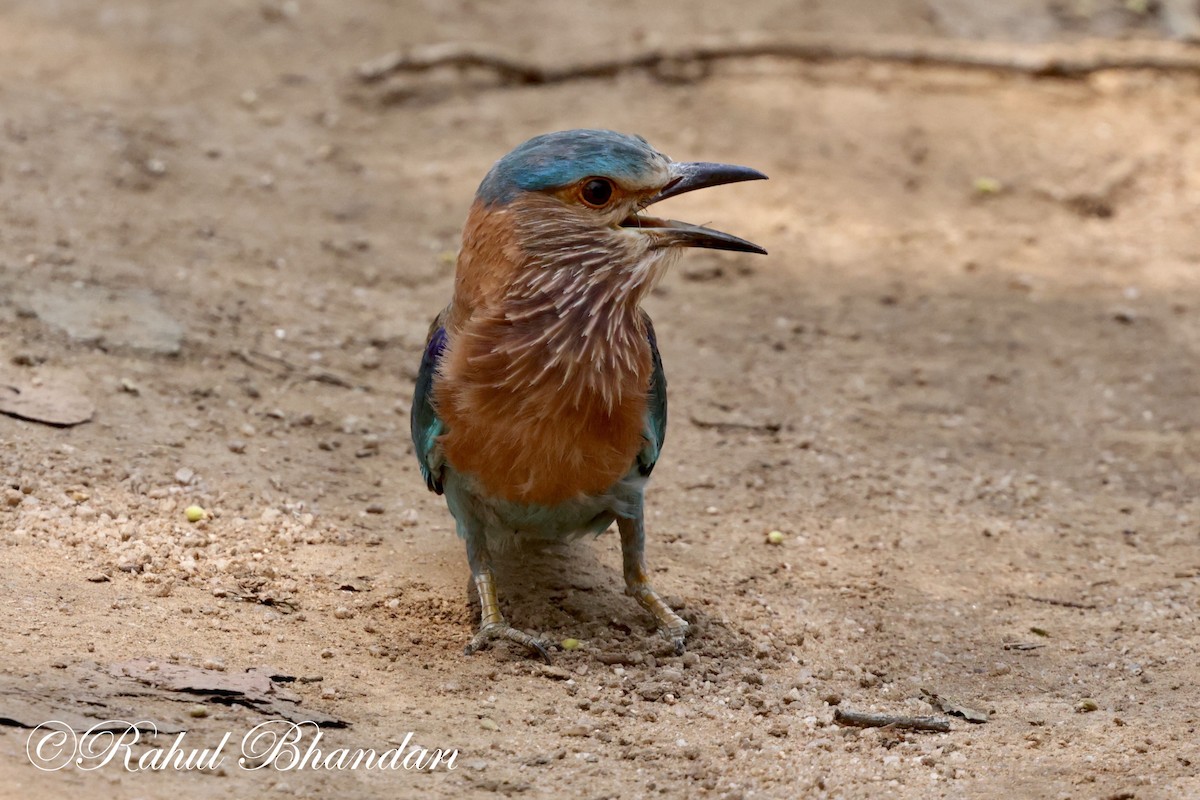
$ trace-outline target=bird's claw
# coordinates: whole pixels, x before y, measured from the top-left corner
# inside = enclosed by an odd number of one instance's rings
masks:
[[[483,625],[466,647],[463,653],[470,655],[480,650],[485,649],[493,642],[499,640],[511,641],[525,647],[531,655],[536,654],[545,664],[551,664],[551,659],[546,644],[529,634],[513,627],[505,622],[491,622]]]
[[[679,619],[680,626],[659,627],[661,634],[672,644],[674,655],[681,656],[685,651],[685,642],[687,631],[689,626],[686,621]]]
[[[641,606],[652,614],[656,621],[659,632],[673,645],[674,655],[682,655],[685,650],[685,642],[689,624],[684,620],[672,609],[666,603],[653,588],[644,585],[631,587],[626,592],[636,598]]]

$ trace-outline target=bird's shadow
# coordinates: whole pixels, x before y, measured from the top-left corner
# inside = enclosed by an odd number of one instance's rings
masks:
[[[573,542],[525,542],[492,554],[500,609],[510,624],[555,644],[567,639],[581,640],[589,652],[646,654],[661,658],[674,656],[672,646],[658,633],[653,617],[624,592],[624,581],[620,569],[603,562],[600,550],[606,544],[603,535],[594,543],[590,538]],[[688,650],[692,652],[751,652],[751,647],[745,635],[714,619],[704,607],[708,598],[688,599],[669,592],[669,585],[657,586],[667,602],[689,623]],[[466,580],[465,593],[472,623],[478,626],[480,605],[472,580]]]

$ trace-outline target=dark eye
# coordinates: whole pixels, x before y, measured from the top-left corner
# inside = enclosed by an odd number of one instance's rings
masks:
[[[594,208],[600,208],[607,204],[612,198],[614,191],[613,185],[609,180],[601,178],[591,178],[584,182],[581,191],[581,198],[585,204]]]

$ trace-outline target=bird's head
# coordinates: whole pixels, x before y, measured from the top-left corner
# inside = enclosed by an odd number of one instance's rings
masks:
[[[493,231],[480,240],[505,239],[508,262],[522,272],[542,273],[567,270],[578,275],[597,270],[636,270],[649,278],[668,257],[686,246],[758,253],[767,252],[757,245],[727,233],[642,213],[650,204],[694,190],[729,183],[767,178],[762,173],[746,167],[704,162],[676,162],[655,150],[643,138],[604,130],[572,130],[541,135],[527,141],[499,160],[480,184],[473,213],[484,230]],[[463,249],[473,245],[469,237]]]

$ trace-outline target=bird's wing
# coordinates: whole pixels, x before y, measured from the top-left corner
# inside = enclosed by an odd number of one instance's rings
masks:
[[[443,491],[442,478],[443,462],[437,438],[446,431],[432,404],[432,392],[438,364],[446,344],[446,332],[442,323],[446,312],[442,311],[431,325],[415,386],[411,412],[411,430],[415,453],[423,476],[429,489],[440,495]]]
[[[645,442],[638,456],[638,471],[644,476],[649,476],[658,460],[660,451],[665,441],[667,422],[667,383],[652,323],[648,315],[643,314],[647,335],[651,350],[653,367],[643,435]]]

